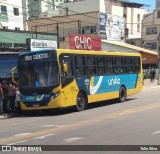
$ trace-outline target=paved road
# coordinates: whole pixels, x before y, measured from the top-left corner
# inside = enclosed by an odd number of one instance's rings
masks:
[[[139,93],[128,98],[127,102],[121,103],[111,103],[110,101],[103,103],[99,103],[89,106],[89,109],[82,112],[72,112],[71,110],[63,111],[58,112],[51,115],[47,115],[24,117],[19,117],[0,121],[0,145],[4,144],[5,145],[159,145],[160,137],[160,125],[159,121],[160,117],[160,98],[159,96],[160,86],[157,86],[156,83],[150,83],[150,81],[145,81],[145,85],[143,91]],[[126,153],[124,152],[109,152],[112,153]],[[63,152],[55,152],[58,153],[65,153]],[[132,151],[132,153],[138,153],[133,151]],[[74,153],[73,151],[68,153]]]

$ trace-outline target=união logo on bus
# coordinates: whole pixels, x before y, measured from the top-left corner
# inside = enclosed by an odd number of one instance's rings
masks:
[[[109,79],[108,80],[108,85],[111,85],[109,86],[114,85],[120,85],[120,78],[116,77],[115,78]]]

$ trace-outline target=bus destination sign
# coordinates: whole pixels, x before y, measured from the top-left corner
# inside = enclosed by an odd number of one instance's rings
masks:
[[[37,60],[49,58],[48,53],[44,53],[40,54],[30,55],[28,56],[27,54],[25,57],[25,61],[28,61]]]

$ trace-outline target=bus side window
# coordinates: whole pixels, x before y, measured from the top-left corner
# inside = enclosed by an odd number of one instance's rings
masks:
[[[106,58],[106,70],[107,74],[113,74],[113,58],[108,56]]]
[[[83,55],[76,55],[75,58],[75,75],[78,76],[83,76],[85,74],[84,63],[84,59]]]
[[[105,73],[105,62],[104,57],[100,56],[98,56],[97,59],[97,71],[96,69],[97,75],[104,75]]]
[[[121,57],[115,57],[115,66],[114,70],[115,68],[115,73],[118,74],[123,74],[124,72],[123,62],[123,58]]]
[[[93,56],[87,56],[86,54],[85,61],[86,75],[89,76],[91,76],[95,74],[95,57]]]
[[[139,73],[140,71],[140,58],[139,57],[136,57],[132,58],[132,63],[133,73]]]
[[[129,57],[125,57],[124,59],[125,69],[125,73],[133,73],[132,66],[132,59]]]

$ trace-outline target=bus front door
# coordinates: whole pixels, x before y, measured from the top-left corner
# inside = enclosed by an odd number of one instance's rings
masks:
[[[72,63],[70,60],[61,60],[61,79],[63,91],[63,101],[64,99],[63,103],[64,102],[63,106],[65,107],[74,105],[73,99],[74,85],[73,86],[74,82],[73,84],[74,77],[73,79]],[[64,67],[65,65],[65,69]]]

